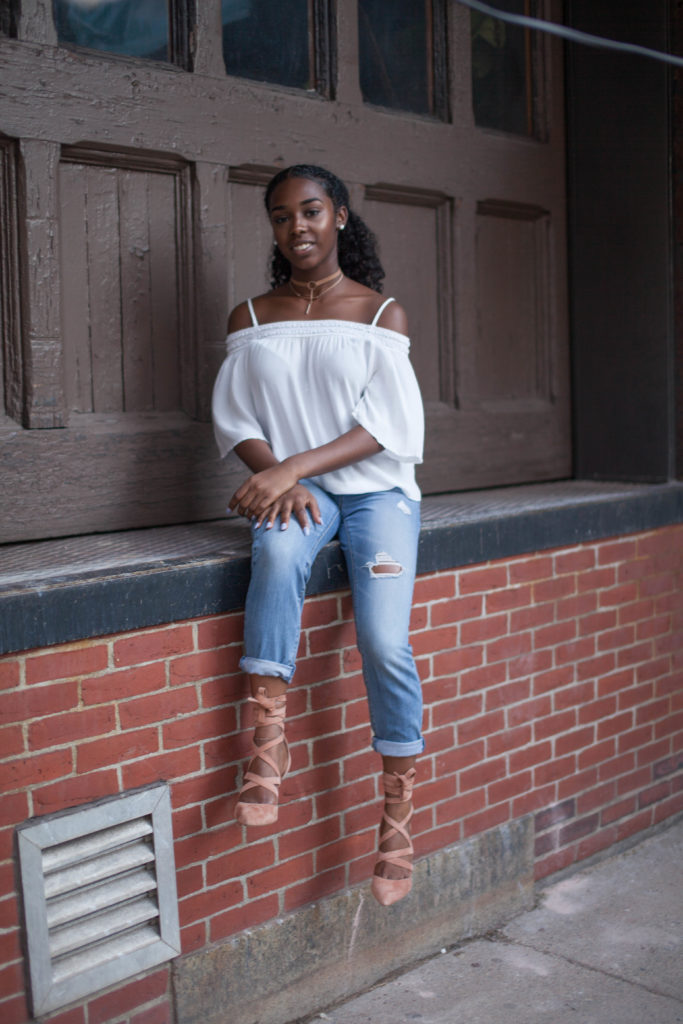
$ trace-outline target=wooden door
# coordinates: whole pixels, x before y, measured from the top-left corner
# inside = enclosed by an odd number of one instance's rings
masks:
[[[412,352],[428,411],[427,454],[418,476],[426,493],[561,477],[570,474],[564,211],[564,147],[561,46],[553,41],[496,35],[496,27],[473,22],[467,9],[441,0],[381,4],[376,0],[295,0],[281,8],[298,26],[296,62],[280,60],[282,34],[259,0],[207,0],[192,11],[179,0],[170,4],[167,51],[155,36],[146,57],[127,52],[125,39],[106,54],[56,35],[67,31],[40,0],[24,0],[15,18],[15,38],[0,37],[4,89],[0,101],[0,168],[4,413],[0,421],[0,471],[3,485],[1,539],[8,541],[220,517],[242,470],[235,459],[218,460],[210,426],[210,387],[223,355],[227,312],[237,301],[267,288],[266,265],[271,239],[262,203],[262,186],[276,169],[297,162],[323,163],[348,182],[354,205],[379,235],[387,277],[385,290],[406,305],[411,325]],[[504,102],[511,51],[525,82],[513,105]],[[547,0],[539,14],[557,15],[557,0]],[[262,34],[252,53],[243,41],[256,31]]]

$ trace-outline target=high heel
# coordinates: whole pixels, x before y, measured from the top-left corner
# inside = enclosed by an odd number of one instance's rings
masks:
[[[278,818],[279,785],[291,767],[291,757],[284,730],[284,721],[286,710],[286,695],[269,698],[266,689],[260,686],[255,697],[250,697],[249,702],[255,704],[255,730],[262,726],[277,726],[280,732],[259,746],[253,740],[253,753],[244,777],[244,782],[240,792],[240,798],[235,808],[235,818],[241,824],[247,826],[263,826],[273,824]],[[241,798],[247,791],[260,786],[274,795],[275,803],[244,802]],[[269,752],[280,744],[284,744],[287,755],[287,764],[282,774],[274,759]],[[250,769],[258,757],[273,770],[274,775],[262,776]]]
[[[383,812],[383,820],[389,828],[380,836],[380,848],[376,867],[384,861],[408,871],[407,877],[400,879],[391,879],[373,875],[371,886],[372,894],[381,905],[388,906],[405,897],[411,891],[413,866],[412,861],[404,859],[413,855],[414,849],[407,827],[413,815],[413,806],[399,823],[387,813],[386,805],[403,803],[411,800],[416,774],[415,768],[411,768],[403,776],[396,772],[382,774],[385,793],[385,808]],[[405,841],[405,846],[395,850],[382,851],[381,846],[395,835],[400,835]]]

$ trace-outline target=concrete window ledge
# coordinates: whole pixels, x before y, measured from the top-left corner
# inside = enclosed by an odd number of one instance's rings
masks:
[[[242,520],[223,519],[219,521],[11,545],[0,548],[0,653],[24,650],[235,610],[243,606],[249,572],[249,528]],[[418,572],[423,574],[551,548],[564,547],[683,522],[683,483],[628,484],[564,481],[428,497],[423,503]],[[348,579],[337,541],[325,547],[314,567],[308,594],[317,594],[345,587]]]

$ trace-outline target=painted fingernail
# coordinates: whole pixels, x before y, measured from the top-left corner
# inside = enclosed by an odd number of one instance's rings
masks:
[[[259,529],[259,528],[261,524],[257,522],[252,525],[254,525],[254,529]]]
[[[288,524],[286,523],[281,523],[280,528],[281,531],[283,531],[287,529]]]
[[[307,524],[303,529],[303,531],[304,535],[309,536],[311,531],[309,526]]]
[[[268,530],[272,529],[273,524],[272,522],[268,522],[267,526],[266,524],[266,529]]]

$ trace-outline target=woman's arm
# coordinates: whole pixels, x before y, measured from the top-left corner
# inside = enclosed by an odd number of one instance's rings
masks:
[[[297,483],[281,496],[265,514],[256,519],[256,525],[260,526],[266,517],[268,521],[267,529],[271,528],[276,517],[280,515],[282,528],[286,528],[293,514],[304,532],[309,530],[309,513],[315,523],[321,524],[322,520],[318,504],[313,494],[305,487]],[[235,446],[235,452],[255,475],[270,469],[277,469],[280,465],[267,443],[259,439],[249,439]],[[243,486],[233,495],[228,507],[249,518],[253,518],[251,510],[239,501]]]
[[[279,463],[267,442],[259,439],[250,439],[239,443],[235,446],[234,451],[245,465],[254,473],[279,465]]]
[[[255,518],[258,526],[267,519],[270,526],[279,514],[282,526],[286,526],[293,511],[303,528],[307,524],[305,507],[311,508],[316,522],[321,522],[315,500],[305,488],[297,488],[300,479],[323,474],[360,461],[382,450],[382,446],[361,426],[357,426],[325,445],[291,456],[279,463],[266,442],[254,439],[241,442],[234,450],[254,473],[235,493],[229,502],[229,507],[250,518]],[[301,508],[302,493],[289,493],[296,490],[306,493],[311,499]]]
[[[283,464],[290,463],[298,479],[330,472],[358,462],[383,450],[382,447],[364,427],[358,425],[331,442],[316,448],[291,456]]]

